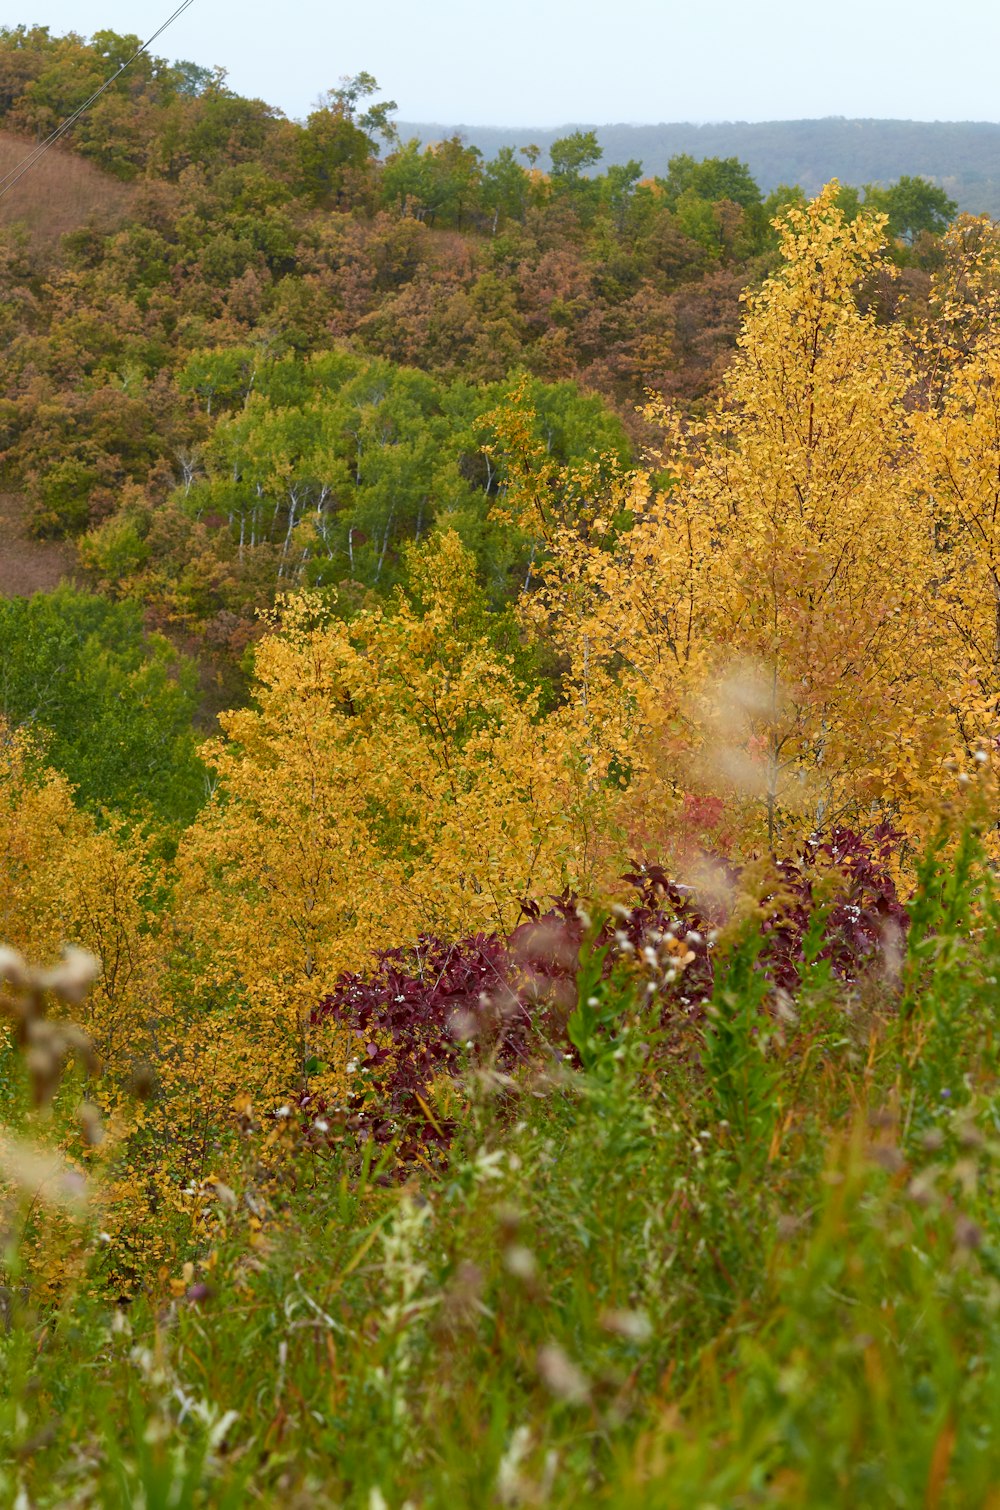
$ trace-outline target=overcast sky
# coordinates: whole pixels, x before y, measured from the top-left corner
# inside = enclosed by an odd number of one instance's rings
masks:
[[[230,87],[278,105],[294,118],[304,116],[319,93],[343,76],[367,69],[398,103],[400,118],[451,123],[548,126],[574,122],[765,120],[835,115],[1000,121],[1000,4],[992,0],[756,0],[502,0],[488,5],[465,0],[345,0],[335,5],[292,0],[195,0],[193,7],[156,45],[159,54],[228,68]],[[175,0],[13,0],[5,18],[88,34],[101,27],[149,36],[174,8]]]

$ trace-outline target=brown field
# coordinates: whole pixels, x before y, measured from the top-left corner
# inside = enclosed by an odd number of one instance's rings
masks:
[[[74,547],[70,543],[39,540],[32,537],[27,528],[23,499],[18,494],[0,494],[0,597],[20,597],[53,590],[61,581],[74,579],[77,558]]]
[[[64,235],[94,219],[101,225],[112,225],[125,214],[131,199],[130,188],[69,151],[53,148],[47,152],[0,202],[0,227],[22,223],[35,247],[52,246]],[[0,131],[0,179],[31,154],[35,144],[32,140]]]

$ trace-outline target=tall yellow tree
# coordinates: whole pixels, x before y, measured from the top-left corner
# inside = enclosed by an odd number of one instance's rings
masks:
[[[159,876],[144,839],[124,828],[100,827],[74,804],[72,787],[65,778],[45,766],[31,740],[0,722],[0,942],[43,969],[57,961],[65,945],[81,946],[100,960],[100,974],[89,994],[75,1006],[51,1004],[84,1027],[99,1056],[103,1073],[86,1087],[86,1095],[98,1103],[105,1118],[101,1145],[91,1153],[117,1176],[92,1192],[100,1204],[100,1225],[110,1237],[103,1254],[110,1273],[121,1276],[130,1250],[166,1252],[162,1231],[152,1231],[151,1188],[160,1204],[177,1183],[162,1163],[171,1143],[167,1135],[139,1175],[129,1143],[160,1110],[137,1103],[130,1090],[136,1071],[170,1050],[172,1035],[163,1023],[162,958],[148,899]],[[87,1234],[42,1204],[32,1209],[22,1237],[22,1258],[30,1258],[34,1279],[53,1289],[84,1262]],[[45,1143],[54,1137],[78,1152],[81,1139],[77,1122],[85,1089],[70,1077],[59,1095],[56,1118],[40,1113],[34,1130]],[[169,1111],[164,1110],[161,1126],[170,1127]],[[0,1109],[0,1123],[11,1112]]]
[[[900,340],[858,307],[857,286],[879,264],[884,221],[863,216],[849,224],[836,206],[836,184],[809,205],[788,210],[781,223],[782,266],[759,293],[747,297],[743,333],[717,409],[703,426],[683,432],[673,420],[661,463],[675,479],[667,491],[652,495],[648,477],[631,482],[631,504],[639,522],[613,545],[567,530],[549,565],[545,611],[572,664],[573,716],[582,736],[613,753],[611,771],[625,769],[624,810],[646,836],[684,790],[723,795],[747,845],[784,843],[815,827],[846,821],[864,829],[882,817],[914,819],[935,767],[941,735],[940,700],[930,666],[934,650],[926,601],[933,527],[916,478],[906,401],[911,380]]]
[[[997,707],[1000,700],[1000,237],[990,221],[963,217],[945,238],[944,265],[932,288],[931,319],[923,352],[927,374],[928,404],[913,416],[925,484],[934,514],[936,551],[931,603],[943,642],[939,677],[966,751],[992,749],[997,733]]]
[[[154,1037],[158,994],[158,953],[150,934],[146,899],[153,879],[145,842],[127,829],[102,828],[74,805],[71,785],[59,774],[45,767],[30,739],[0,723],[0,941],[42,967],[55,961],[64,945],[83,946],[102,960],[101,976],[83,1008],[88,1029],[111,1078],[125,1076],[135,1058],[148,1052]]]
[[[473,562],[453,533],[411,553],[410,595],[342,621],[309,594],[286,601],[257,652],[255,706],[223,717],[224,736],[209,752],[220,779],[217,796],[189,836],[179,858],[184,905],[232,1050],[226,1056],[234,1076],[276,1094],[302,1081],[318,1052],[308,1030],[309,1011],[338,971],[362,967],[377,950],[434,930],[450,936],[513,926],[522,898],[587,883],[586,792],[564,735],[540,718],[537,695],[518,685],[509,658],[497,651],[486,633]]]

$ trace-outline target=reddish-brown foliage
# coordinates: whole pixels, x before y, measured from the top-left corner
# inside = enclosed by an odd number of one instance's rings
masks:
[[[91,222],[107,233],[123,220],[130,208],[133,193],[127,185],[111,177],[70,151],[53,148],[48,151],[0,201],[0,227],[24,226],[33,247],[50,251],[57,245],[61,237]],[[0,131],[0,178],[15,170],[34,149],[36,143],[29,139]]]

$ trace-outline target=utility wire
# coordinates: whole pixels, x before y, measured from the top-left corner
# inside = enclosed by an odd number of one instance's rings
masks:
[[[162,34],[193,4],[194,0],[183,1],[150,38],[139,46],[133,54],[75,111],[25,158],[0,178],[0,200],[4,197],[37,163],[51,147],[55,145],[140,56],[145,53]]]

